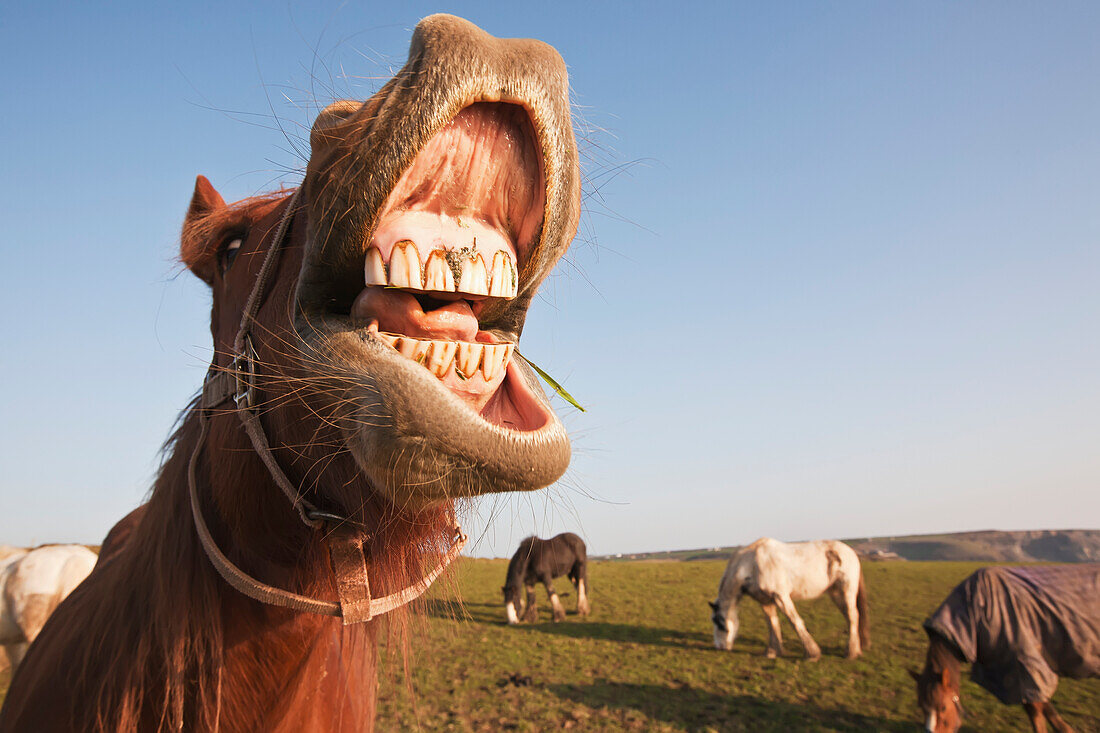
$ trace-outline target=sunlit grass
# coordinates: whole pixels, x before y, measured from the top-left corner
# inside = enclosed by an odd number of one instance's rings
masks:
[[[549,608],[540,587],[540,624],[507,627],[500,593],[506,561],[462,560],[455,583],[441,585],[427,605],[427,618],[413,627],[411,693],[399,653],[383,649],[378,730],[537,731],[561,729],[603,731],[918,731],[913,684],[905,670],[922,664],[926,639],[919,623],[960,580],[982,564],[976,563],[865,563],[871,607],[872,649],[856,662],[845,661],[844,621],[829,600],[800,603],[801,614],[826,655],[817,663],[803,662],[801,644],[784,620],[785,657],[774,661],[762,657],[767,636],[761,611],[752,601],[744,605],[741,632],[733,652],[714,651],[707,600],[713,599],[724,565],[721,561],[592,562],[589,573],[593,614],[585,621],[572,613],[559,625],[549,622]],[[968,731],[1030,731],[1021,707],[1000,705],[992,696],[966,681],[963,691]],[[1079,733],[1100,732],[1100,680],[1063,680],[1054,703]],[[7,688],[9,674],[0,671],[0,701]],[[575,593],[564,598],[567,609],[575,608]],[[456,586],[465,603],[454,603]],[[572,589],[562,580],[557,591]]]
[[[913,684],[905,669],[922,665],[926,637],[919,624],[957,582],[981,565],[974,563],[868,563],[865,570],[871,605],[872,648],[860,661],[845,661],[844,622],[828,599],[800,604],[802,615],[826,655],[817,663],[805,662],[794,630],[784,621],[785,657],[774,661],[762,657],[767,636],[761,611],[752,601],[743,606],[741,633],[733,652],[714,651],[707,599],[713,599],[725,563],[718,561],[593,562],[589,567],[593,615],[586,621],[571,613],[564,623],[551,624],[545,596],[540,590],[541,623],[514,627],[505,625],[500,589],[506,568],[505,561],[467,560],[460,565],[458,584],[466,612],[455,609],[452,590],[438,591],[423,626],[426,636],[413,641],[412,695],[395,654],[384,657],[378,730],[516,730],[793,731],[919,730]],[[1003,705],[968,681],[963,691],[970,730],[1030,731],[1022,708]],[[1054,702],[1077,731],[1100,731],[1100,680],[1063,681]],[[574,594],[564,599],[568,609],[575,607]]]

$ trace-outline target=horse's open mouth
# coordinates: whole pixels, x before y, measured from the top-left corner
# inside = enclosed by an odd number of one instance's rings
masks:
[[[363,255],[363,286],[348,310],[354,327],[435,375],[439,382],[489,423],[521,431],[539,430],[550,418],[547,408],[537,399],[511,361],[515,355],[514,336],[495,329],[492,314],[520,291],[523,269],[541,232],[545,206],[545,185],[535,132],[527,111],[518,105],[480,102],[466,107],[422,148],[385,201]]]
[[[304,355],[295,361],[317,387],[305,395],[311,409],[325,411],[374,489],[398,502],[542,489],[561,478],[571,454],[567,431],[552,409],[533,368],[519,357],[518,343],[533,296],[575,236],[580,206],[580,179],[576,143],[571,124],[566,67],[554,49],[534,40],[494,38],[466,22],[441,15],[414,33],[406,66],[367,102],[337,101],[320,112],[310,131],[311,155],[300,192],[307,216],[304,229],[292,229],[303,244],[292,319]]]

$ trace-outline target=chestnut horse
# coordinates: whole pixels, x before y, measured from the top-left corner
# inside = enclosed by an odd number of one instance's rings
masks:
[[[564,62],[551,47],[533,40],[497,39],[453,16],[432,16],[417,24],[406,66],[367,102],[338,102],[321,111],[310,134],[311,156],[300,188],[228,205],[200,176],[182,229],[181,260],[212,289],[213,360],[201,394],[184,414],[148,501],[111,529],[93,574],[56,610],[14,677],[0,716],[0,731],[361,731],[374,727],[377,615],[406,608],[457,553],[463,540],[454,523],[453,499],[491,492],[543,489],[561,476],[570,461],[569,439],[528,365],[512,358],[533,296],[575,235],[580,207],[579,171]]]
[[[1035,733],[1046,733],[1049,724],[1058,733],[1072,733],[1072,727],[1058,714],[1051,701],[1060,677],[1077,678],[1100,677],[1100,563],[1058,566],[992,567],[978,570],[953,589],[944,602],[923,624],[930,640],[923,671],[909,671],[917,684],[918,703],[926,720],[925,729],[933,733],[954,733],[962,726],[961,667],[965,661],[971,664],[971,678],[1005,704],[1022,704]]]

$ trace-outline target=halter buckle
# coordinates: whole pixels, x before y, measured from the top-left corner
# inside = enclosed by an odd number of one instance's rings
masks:
[[[255,387],[254,382],[256,353],[249,334],[245,334],[243,339],[241,352],[234,355],[231,364],[231,368],[235,381],[235,390],[232,397],[238,409],[245,410],[252,410],[255,406]]]

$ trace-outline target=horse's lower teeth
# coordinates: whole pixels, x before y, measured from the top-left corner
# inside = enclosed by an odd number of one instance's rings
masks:
[[[515,344],[488,344],[442,340],[419,339],[402,335],[383,332],[372,332],[374,336],[408,358],[422,364],[441,380],[453,371],[461,380],[469,379],[479,370],[486,381],[491,381],[509,365]]]

